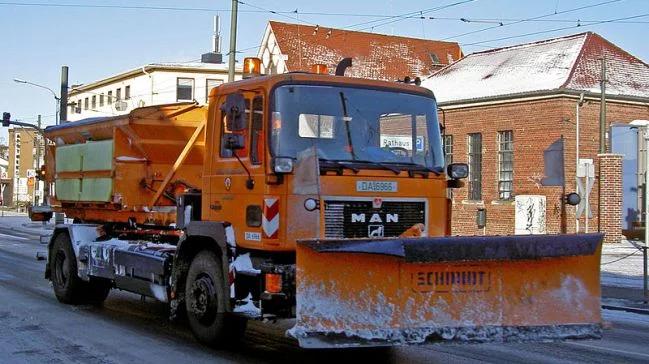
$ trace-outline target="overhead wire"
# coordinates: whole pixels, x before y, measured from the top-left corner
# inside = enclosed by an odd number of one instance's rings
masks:
[[[608,0],[602,2],[565,10],[559,12],[555,12],[542,15],[525,19],[516,20],[510,23],[503,24],[503,23],[485,28],[463,33],[448,37],[440,40],[456,39],[468,35],[476,34],[482,32],[497,28],[519,24],[525,22],[536,20],[548,17],[587,9],[622,1],[623,0]]]

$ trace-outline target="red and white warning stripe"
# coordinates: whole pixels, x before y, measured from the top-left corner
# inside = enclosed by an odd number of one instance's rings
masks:
[[[277,239],[278,235],[279,225],[279,199],[275,198],[264,198],[264,204],[262,220],[262,229],[264,234],[264,238],[273,239]]]

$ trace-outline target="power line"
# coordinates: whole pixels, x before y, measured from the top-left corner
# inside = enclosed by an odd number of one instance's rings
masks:
[[[634,19],[645,17],[649,16],[649,13],[609,20],[605,20],[594,23],[557,28],[547,30],[539,31],[516,35],[504,37],[483,41],[476,42],[472,43],[463,43],[462,46],[472,46],[504,40],[506,40],[529,36],[554,32],[582,27],[587,27],[607,23],[613,23],[618,21]]]
[[[520,20],[514,21],[510,23],[504,24],[501,23],[497,25],[491,26],[485,28],[463,33],[442,39],[442,40],[453,39],[459,38],[468,35],[475,34],[486,31],[496,28],[500,28],[505,26],[509,26],[529,21],[536,20],[548,17],[577,11],[600,6],[622,1],[623,0],[609,0],[602,2],[588,5],[566,10],[559,12],[555,12],[538,16]]]
[[[334,34],[329,34],[327,38],[334,38],[345,34],[347,30],[352,31],[360,31],[372,29],[404,20],[411,19],[414,14],[426,14],[445,9],[468,3],[473,2],[478,0],[461,0],[448,4],[432,8],[418,10],[398,15],[388,16],[383,19],[362,22],[353,24],[340,28],[336,28],[338,32]],[[236,50],[236,52],[239,53],[261,47],[258,45]],[[366,27],[358,29],[350,29],[362,26],[367,25]],[[380,23],[376,25],[368,25],[374,23]],[[310,24],[314,26],[319,27],[317,24]],[[334,28],[329,28],[331,32]],[[293,37],[293,41],[298,38]]]

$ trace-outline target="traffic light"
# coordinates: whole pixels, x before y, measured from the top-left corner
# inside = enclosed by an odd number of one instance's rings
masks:
[[[35,178],[40,181],[45,181],[46,179],[46,169],[45,165],[43,165],[36,172]]]
[[[2,126],[5,127],[9,127],[10,123],[10,120],[11,116],[9,112],[3,112],[2,122]]]

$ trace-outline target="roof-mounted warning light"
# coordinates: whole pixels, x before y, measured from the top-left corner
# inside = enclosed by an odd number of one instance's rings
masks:
[[[315,64],[313,65],[312,66],[312,73],[319,74],[328,74],[328,68],[326,64]]]
[[[245,57],[243,64],[243,78],[249,78],[261,75],[261,59],[254,57]]]

